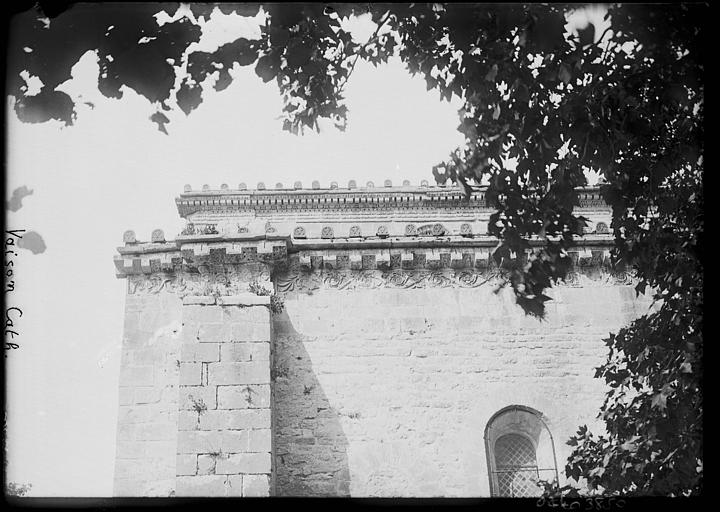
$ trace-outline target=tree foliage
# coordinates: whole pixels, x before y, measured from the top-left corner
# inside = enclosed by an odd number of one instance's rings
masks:
[[[518,302],[528,313],[543,317],[546,289],[564,276],[571,264],[568,252],[586,221],[572,212],[578,204],[576,188],[587,185],[586,170],[602,173],[602,195],[612,209],[613,261],[634,270],[638,293],[649,291],[656,302],[655,309],[608,338],[609,357],[596,373],[611,387],[601,411],[607,432],[598,437],[584,427],[569,441],[575,447],[566,467],[567,476],[586,482],[591,492],[678,495],[699,493],[702,488],[702,451],[703,153],[705,21],[709,13],[705,4],[611,5],[607,13],[608,29],[598,35],[593,24],[569,34],[565,16],[577,6],[560,5],[374,4],[221,4],[216,8],[245,16],[266,15],[259,40],[240,38],[211,52],[185,51],[201,36],[198,24],[188,17],[159,26],[152,16],[162,8],[173,14],[178,4],[139,4],[132,8],[74,5],[67,14],[30,11],[15,16],[9,54],[8,92],[16,98],[15,110],[22,121],[41,122],[56,118],[70,125],[75,117],[73,100],[54,88],[70,77],[70,68],[87,49],[96,50],[100,65],[99,88],[105,96],[121,98],[123,84],[147,98],[157,110],[150,117],[163,132],[169,120],[163,113],[177,106],[188,115],[201,104],[208,76],[219,92],[232,82],[232,66],[252,66],[263,82],[275,82],[283,98],[282,128],[294,133],[317,128],[319,119],[328,119],[343,130],[348,116],[342,91],[359,59],[378,64],[395,54],[445,100],[460,97],[459,126],[466,142],[432,170],[438,183],[456,182],[470,194],[481,184],[488,184],[484,195],[494,210],[488,230],[500,240],[493,258],[507,269]],[[367,42],[355,42],[343,21],[367,13],[378,26]],[[45,83],[40,93],[30,97],[19,73],[25,70]],[[194,19],[208,18],[215,5],[190,4]],[[543,247],[530,249],[532,239],[544,240]],[[508,159],[517,161],[516,169],[508,168]]]

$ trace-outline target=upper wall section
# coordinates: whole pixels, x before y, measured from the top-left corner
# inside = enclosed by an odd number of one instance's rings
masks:
[[[422,186],[412,186],[406,181],[403,186],[393,187],[388,179],[383,186],[376,186],[371,182],[359,189],[352,180],[346,188],[340,188],[334,183],[328,188],[322,188],[314,181],[312,189],[303,189],[298,181],[293,189],[283,188],[279,182],[273,190],[266,189],[261,182],[258,189],[249,190],[242,184],[235,191],[224,185],[213,191],[206,184],[201,191],[193,191],[189,185],[176,201],[180,216],[187,219],[189,224],[181,235],[205,234],[284,233],[300,239],[360,238],[378,236],[401,237],[409,236],[486,235],[488,219],[494,210],[487,205],[484,189],[467,198],[458,187],[430,187],[424,180]],[[580,204],[579,208],[590,221],[586,232],[605,234],[610,221],[610,209],[601,198],[598,188],[578,189]]]
[[[242,185],[233,190],[224,185],[214,191],[205,185],[201,191],[193,191],[189,185],[176,201],[179,214],[189,222],[175,240],[166,240],[162,230],[155,230],[149,242],[139,242],[133,231],[128,231],[115,259],[119,277],[160,272],[182,272],[199,273],[223,271],[223,266],[252,262],[266,264],[287,263],[289,255],[296,254],[300,264],[309,268],[334,269],[449,268],[486,267],[498,240],[488,235],[488,221],[494,210],[487,205],[484,189],[467,198],[458,187],[411,186],[408,182],[394,188],[388,180],[380,187],[371,183],[359,188],[351,181],[346,188],[340,188],[334,183],[327,189],[314,182],[311,189],[303,189],[299,182],[290,190],[279,184],[271,191],[261,184],[253,191]],[[605,260],[613,241],[608,229],[612,212],[601,198],[599,188],[578,189],[580,213],[589,220],[584,236],[579,239],[575,259],[590,258],[596,264]],[[531,240],[532,245],[542,245],[542,240]]]

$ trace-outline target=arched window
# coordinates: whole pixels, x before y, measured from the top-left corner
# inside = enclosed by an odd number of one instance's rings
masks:
[[[541,480],[557,482],[558,476],[552,436],[540,413],[528,407],[514,405],[503,409],[494,415],[488,423],[485,432],[485,439],[492,496],[509,497],[529,497],[541,495],[541,487],[536,483]]]

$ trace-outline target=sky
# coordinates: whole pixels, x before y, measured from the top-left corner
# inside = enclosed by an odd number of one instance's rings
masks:
[[[377,68],[359,61],[345,90],[349,114],[347,131],[328,130],[297,136],[281,131],[281,99],[274,83],[263,84],[251,67],[233,69],[234,83],[222,92],[209,91],[200,107],[188,117],[178,110],[171,114],[166,136],[147,118],[156,109],[128,88],[120,101],[103,97],[97,90],[97,61],[90,51],[73,68],[73,79],[60,87],[78,100],[78,118],[72,127],[61,127],[60,123],[23,124],[13,115],[12,98],[7,98],[7,200],[15,189],[24,185],[33,192],[23,198],[19,209],[7,213],[7,229],[39,232],[47,248],[38,254],[15,247],[13,256],[15,290],[7,295],[7,305],[21,308],[23,317],[13,317],[19,348],[7,354],[8,481],[33,484],[29,496],[110,496],[112,492],[118,400],[118,382],[126,281],[115,278],[113,259],[125,230],[134,229],[139,240],[149,240],[152,229],[161,228],[170,240],[185,226],[173,203],[186,183],[199,190],[204,183],[218,189],[223,182],[234,188],[244,181],[252,189],[262,180],[272,189],[277,181],[288,185],[300,180],[309,189],[313,179],[328,187],[332,180],[344,187],[349,180],[382,182],[388,178],[398,185],[406,179],[417,185],[423,178],[432,182],[431,167],[445,159],[463,140],[457,129],[459,101],[441,102],[437,92],[428,92],[421,76],[411,77],[397,58]],[[208,51],[257,29],[252,20],[215,12],[196,48]],[[365,19],[353,24],[354,35],[362,41],[374,28]]]

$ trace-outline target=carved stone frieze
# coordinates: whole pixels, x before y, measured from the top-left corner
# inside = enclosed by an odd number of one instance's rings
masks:
[[[361,288],[404,288],[463,287],[478,287],[493,279],[502,278],[502,271],[498,269],[494,271],[482,272],[473,269],[457,270],[448,269],[435,271],[427,270],[418,270],[414,271],[396,270],[383,271],[379,270],[360,270],[304,271],[295,269],[277,274],[274,278],[276,292],[280,293],[295,292],[309,292],[323,288],[333,288],[343,290],[349,290]]]
[[[221,296],[234,295],[247,292],[249,283],[256,281],[261,284],[270,285],[270,270],[262,265],[240,265],[226,268],[221,271],[215,271],[207,267],[202,267],[198,273],[182,272],[163,272],[147,275],[127,275],[128,289],[128,294],[155,294],[163,291],[176,294],[182,297],[189,295],[210,295]]]
[[[327,288],[345,290],[368,288],[400,288],[405,289],[428,288],[477,288],[484,285],[497,286],[507,281],[508,274],[506,270],[498,268],[474,269],[476,268],[430,270],[426,269],[412,270],[394,269],[385,271],[379,270],[307,270],[296,265],[284,271],[275,273],[273,279],[277,293],[306,292]],[[605,269],[594,268],[592,272],[587,269],[578,269],[569,273],[565,281],[555,284],[557,286],[580,287],[630,285],[634,283],[630,272],[618,272]]]

